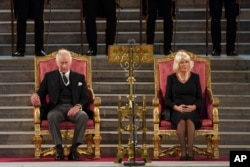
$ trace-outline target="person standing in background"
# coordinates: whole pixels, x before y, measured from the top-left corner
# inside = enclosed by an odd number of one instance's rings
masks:
[[[106,52],[107,55],[108,45],[113,45],[115,41],[116,29],[116,19],[117,21],[116,14],[116,0],[83,0],[83,14],[85,17],[86,34],[88,43],[89,45],[88,52],[87,50],[86,55],[91,56],[95,56],[97,53],[97,36],[96,17],[98,16],[105,17],[106,19],[106,30],[105,34]]]
[[[213,50],[211,54],[213,56],[220,56],[221,52],[221,21],[223,4],[225,9],[226,27],[226,54],[229,56],[236,56],[238,55],[236,51],[235,50],[235,46],[236,36],[237,26],[236,19],[239,14],[239,7],[238,0],[210,0],[209,3],[211,19],[211,34],[213,46]]]
[[[163,18],[164,22],[163,24],[164,38],[163,36],[164,40],[163,50],[165,55],[172,53],[171,45],[173,33],[173,26],[172,13],[173,1],[171,0],[146,0],[146,5],[147,11],[146,16],[147,14],[146,27],[146,39],[147,44],[154,44],[155,34],[155,26],[156,20],[159,15]]]
[[[48,0],[14,0],[14,4],[15,16],[17,20],[16,31],[17,29],[17,37],[16,52],[11,56],[23,57],[25,54],[26,40],[27,20],[29,19],[33,19],[34,21],[34,29],[35,33],[34,37],[35,45],[35,55],[38,56],[45,56],[46,54],[44,51],[44,41],[43,37],[44,33],[44,22],[43,17],[44,7],[45,1],[47,3],[51,2]]]

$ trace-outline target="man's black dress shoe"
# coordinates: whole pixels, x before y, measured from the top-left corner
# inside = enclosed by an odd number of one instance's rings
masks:
[[[16,57],[23,57],[24,56],[24,52],[18,51],[18,50],[11,56]]]
[[[89,47],[88,51],[86,53],[87,56],[96,56],[97,52],[97,49],[93,48],[94,47]]]
[[[36,52],[35,55],[38,56],[46,56],[46,52],[43,50],[39,50],[41,51]]]
[[[63,148],[57,148],[57,151],[55,156],[55,160],[60,161],[60,160],[64,160],[65,156],[64,155]]]
[[[237,52],[234,50],[230,51],[227,51],[227,56],[238,56]]]
[[[221,52],[222,51],[218,50],[214,49],[211,54],[213,56],[220,56]]]
[[[64,155],[63,154],[59,155],[61,154],[56,154],[55,156],[55,160],[60,161],[60,160],[64,160]]]
[[[78,153],[76,152],[78,151],[72,151],[74,152],[70,152],[68,156],[68,160],[75,161],[79,161],[80,159],[80,157]]]

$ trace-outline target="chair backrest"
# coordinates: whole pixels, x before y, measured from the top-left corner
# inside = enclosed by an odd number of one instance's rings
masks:
[[[200,78],[201,87],[202,91],[202,100],[203,98],[202,106],[200,110],[200,113],[201,119],[212,119],[212,105],[210,105],[210,97],[208,97],[208,92],[206,91],[211,91],[211,78],[210,63],[210,59],[207,57],[202,57],[194,54],[190,52],[183,50],[187,53],[188,53],[191,58],[194,62],[194,68],[193,66],[192,72],[194,72],[198,74]],[[174,53],[173,53],[168,56],[161,57],[159,58],[155,58],[154,65],[155,94],[159,99],[161,105],[160,106],[159,111],[161,112],[164,108],[165,106],[164,101],[165,91],[166,93],[167,76],[173,73],[172,66],[173,68],[173,61],[175,57],[176,52]]]
[[[56,64],[56,57],[57,51],[42,57],[37,57],[34,59],[35,63],[35,90],[38,90],[40,84],[44,77],[47,72],[54,70],[58,68]],[[72,63],[71,70],[75,71],[84,75],[88,86],[92,86],[92,78],[91,73],[92,75],[91,66],[91,57],[87,56],[83,56],[79,54],[72,52],[71,51],[72,59]]]
[[[35,60],[35,91],[37,91],[39,89],[41,81],[42,81],[46,73],[50,71],[54,70],[58,68],[56,64],[56,57],[57,51],[42,57],[35,57],[34,62]],[[86,80],[87,86],[90,88],[92,88],[92,72],[91,57],[87,56],[83,56],[79,54],[72,52],[71,51],[72,59],[72,63],[71,70],[79,73],[84,75]],[[93,106],[94,106],[92,102],[94,97],[93,93],[89,88],[90,103],[88,108],[93,111]],[[47,104],[49,102],[49,98],[47,96],[46,100]]]

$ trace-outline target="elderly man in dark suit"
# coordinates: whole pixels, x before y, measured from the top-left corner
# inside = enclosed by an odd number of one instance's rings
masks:
[[[235,45],[237,26],[236,19],[239,13],[239,5],[238,0],[210,0],[209,5],[210,9],[211,21],[211,34],[213,46],[212,56],[220,56],[221,52],[221,27],[222,9],[224,4],[225,12],[225,17],[227,21],[226,24],[226,54],[229,56],[237,56],[237,52],[235,50]]]
[[[87,124],[88,118],[89,118],[86,112],[82,110],[87,103],[88,103],[89,99],[85,78],[85,76],[76,72],[70,70],[72,59],[70,52],[64,49],[58,51],[56,58],[56,62],[59,69],[46,73],[44,78],[40,86],[39,90],[31,95],[31,103],[35,106],[40,106],[45,99],[48,94],[49,100],[50,98],[49,111],[47,117],[49,124],[49,128],[54,142],[56,146],[57,152],[55,159],[58,160],[64,160],[64,154],[62,144],[62,136],[61,138],[59,123],[64,120],[69,120],[75,123],[76,125],[69,156],[68,155],[68,160],[79,160],[80,158],[77,152],[77,147],[82,143]]]
[[[43,56],[47,54],[44,51],[44,41],[43,37],[44,33],[44,23],[43,19],[44,5],[45,1],[47,2],[45,3],[49,3],[50,0],[18,0],[14,0],[14,3],[15,15],[17,19],[17,23],[16,27],[17,31],[17,38],[16,51],[12,56],[22,57],[25,55],[26,35],[27,24],[27,20],[30,19],[34,20],[35,41],[35,55],[38,56]]]

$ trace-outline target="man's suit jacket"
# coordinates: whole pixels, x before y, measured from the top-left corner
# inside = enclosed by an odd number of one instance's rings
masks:
[[[39,95],[43,108],[44,112],[48,112],[52,109],[59,103],[60,99],[60,90],[61,76],[58,69],[50,72],[46,73],[44,78],[40,85],[40,87],[37,93]],[[76,72],[72,71],[70,71],[69,79],[72,92],[72,105],[79,104],[81,104],[84,110],[85,106],[89,103],[89,97],[86,83],[85,78],[85,76]],[[50,103],[46,104],[46,99],[47,95],[49,98],[49,102]],[[90,116],[88,112],[90,111],[84,111]]]

